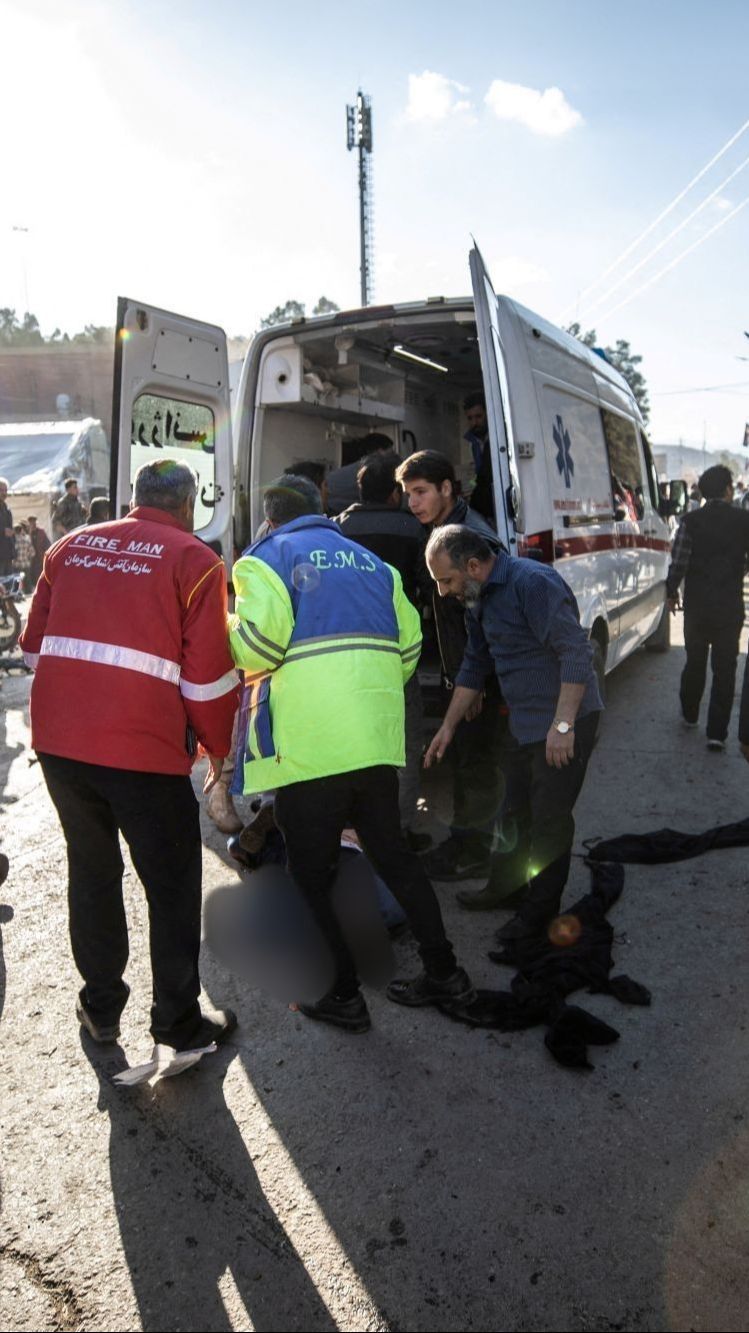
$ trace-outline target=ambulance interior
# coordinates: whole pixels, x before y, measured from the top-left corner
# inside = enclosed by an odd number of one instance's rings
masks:
[[[245,509],[246,520],[254,533],[262,519],[262,489],[287,468],[303,459],[325,461],[331,469],[351,463],[369,451],[361,442],[371,432],[388,436],[401,460],[419,449],[436,449],[451,457],[461,486],[467,488],[474,474],[470,446],[463,438],[467,428],[462,404],[466,394],[483,389],[474,313],[469,306],[462,309],[354,323],[281,335],[264,346],[258,375],[252,433],[250,482]]]

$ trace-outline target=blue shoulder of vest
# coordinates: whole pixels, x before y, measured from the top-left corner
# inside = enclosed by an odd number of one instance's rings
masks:
[[[352,632],[367,631],[397,637],[397,626],[393,602],[394,582],[391,568],[372,552],[344,535],[337,523],[319,516],[305,516],[282,526],[251,546],[246,553],[266,563],[282,581],[289,594],[296,619],[301,615],[303,624],[297,623],[297,630],[307,629],[307,622],[316,617],[329,629]],[[322,598],[305,596],[322,587],[328,588],[329,595]]]

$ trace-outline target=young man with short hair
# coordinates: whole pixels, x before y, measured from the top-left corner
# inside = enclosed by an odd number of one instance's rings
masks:
[[[446,882],[480,877],[488,872],[497,812],[501,803],[500,753],[507,737],[507,727],[496,682],[489,682],[486,700],[479,694],[457,730],[453,752],[453,814],[450,835],[442,845],[425,854],[425,867],[430,876]],[[412,455],[397,469],[396,476],[406,493],[410,510],[428,532],[447,524],[460,524],[480,534],[498,550],[499,542],[492,526],[457,493],[455,472],[450,459],[437,451],[423,450]],[[465,608],[456,598],[443,599],[434,591],[432,601],[435,625],[445,685],[451,691],[464,656],[467,639]],[[497,896],[463,890],[457,896],[462,907],[481,910],[498,906]]]
[[[78,484],[76,478],[67,478],[64,483],[65,494],[55,505],[52,515],[53,532],[58,536],[64,535],[86,522],[86,511],[78,496]]]

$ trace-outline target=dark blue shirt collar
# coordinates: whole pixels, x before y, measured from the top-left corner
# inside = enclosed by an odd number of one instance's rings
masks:
[[[511,565],[511,558],[501,549],[497,555],[491,572],[482,589],[482,594],[489,590],[490,586],[497,584],[503,585],[507,583],[510,575]]]

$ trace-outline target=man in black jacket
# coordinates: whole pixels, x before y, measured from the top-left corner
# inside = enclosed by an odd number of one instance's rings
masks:
[[[399,460],[394,451],[375,453],[361,460],[357,476],[359,502],[349,506],[336,519],[345,536],[359,543],[400,572],[406,597],[418,608],[431,596],[431,582],[424,559],[426,540],[424,529],[411,513],[401,508],[402,490],[395,477]],[[423,851],[431,845],[431,837],[416,830],[417,804],[420,791],[423,742],[423,709],[417,671],[405,686],[405,719],[406,767],[399,771],[399,805],[402,825],[407,842],[413,851]]]
[[[402,491],[395,474],[400,460],[392,450],[373,454],[360,460],[356,479],[359,501],[346,508],[336,519],[346,537],[360,543],[397,569],[401,575],[405,592],[411,602],[418,605],[427,593],[431,598],[431,583],[424,560],[426,534],[415,516],[401,507]]]
[[[684,515],[675,538],[667,581],[668,606],[673,614],[679,607],[679,587],[684,580],[684,634],[687,659],[681,678],[680,697],[683,720],[688,727],[697,727],[700,704],[705,687],[708,655],[710,649],[713,675],[707,722],[707,748],[724,751],[733,699],[740,634],[744,619],[743,581],[749,562],[749,512],[733,506],[733,477],[728,467],[717,465],[707,469],[698,480],[699,489],[706,502],[704,506]]]
[[[497,811],[502,806],[503,786],[500,757],[508,739],[508,725],[497,685],[490,681],[485,698],[480,697],[456,731],[452,755],[453,811],[451,831],[447,840],[424,856],[424,865],[431,878],[448,881],[485,877],[489,872]],[[461,524],[473,529],[499,549],[497,534],[487,521],[457,493],[455,472],[451,460],[437,451],[425,450],[412,454],[398,469],[396,475],[408,497],[410,509],[427,533],[444,524]],[[467,640],[465,608],[455,597],[441,598],[434,590],[432,606],[445,688],[451,692],[463,659]],[[501,892],[495,882],[490,889],[459,891],[459,904],[472,911],[499,907]]]

